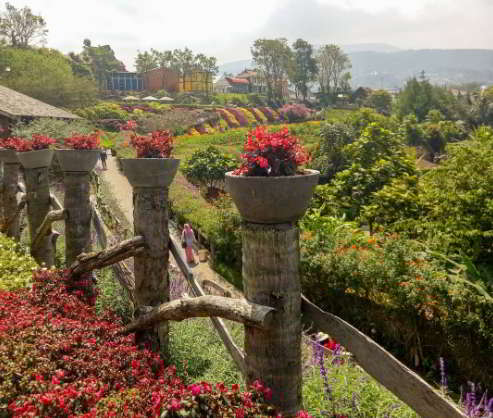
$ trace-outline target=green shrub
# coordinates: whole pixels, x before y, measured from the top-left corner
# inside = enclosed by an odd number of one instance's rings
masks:
[[[311,212],[303,221],[302,260],[302,288],[306,296],[322,308],[343,318],[393,352],[401,360],[434,378],[440,378],[435,366],[439,356],[447,359],[454,389],[468,380],[484,383],[488,388],[493,386],[493,365],[489,360],[493,353],[493,287],[480,279],[473,265],[464,259],[460,263],[434,253],[418,242],[394,235],[380,235],[370,236],[337,219],[321,217]]]
[[[35,261],[28,254],[26,250],[9,238],[2,234],[0,234],[0,290],[5,290],[10,291],[26,287],[31,283],[32,275],[32,271],[38,267]]]
[[[103,102],[96,105],[79,109],[74,112],[82,117],[92,121],[96,121],[104,119],[115,119],[125,121],[129,119],[129,113],[121,109],[120,105],[115,103]]]
[[[17,123],[12,129],[12,135],[29,138],[36,133],[46,135],[59,140],[70,136],[75,132],[83,134],[88,134],[94,131],[94,126],[89,122],[85,120],[77,120],[69,121],[47,118],[40,118],[27,123]]]

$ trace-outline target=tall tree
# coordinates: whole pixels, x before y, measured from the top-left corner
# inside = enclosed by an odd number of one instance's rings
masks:
[[[157,59],[155,55],[146,51],[142,52],[138,51],[137,56],[135,62],[136,71],[140,73],[144,73],[148,71],[157,67],[158,65]]]
[[[208,57],[201,53],[196,55],[196,64],[198,69],[205,72],[206,92],[208,96],[210,92],[209,89],[209,85],[212,85],[211,77],[217,74],[218,71],[217,60],[215,57]]]
[[[195,58],[193,52],[188,48],[186,47],[182,50],[176,48],[173,52],[173,56],[175,65],[175,69],[178,71],[182,78],[183,91],[185,89],[185,82],[186,78],[185,75],[191,71],[194,66]]]
[[[82,57],[85,62],[90,66],[94,77],[98,83],[99,87],[103,88],[107,73],[114,71],[126,71],[124,64],[116,58],[115,54],[110,45],[104,45],[92,46],[90,39],[84,39]]]
[[[33,43],[37,41],[41,43],[45,42],[48,31],[46,28],[46,23],[42,16],[34,14],[28,6],[21,9],[17,9],[11,4],[7,2],[5,5],[6,10],[0,18],[0,35],[4,37],[12,47],[24,48],[29,46]]]
[[[330,100],[334,99],[339,92],[347,90],[350,78],[350,73],[345,70],[351,69],[351,63],[349,58],[338,45],[330,44],[320,48],[317,55],[318,67],[319,67],[318,76],[320,87],[320,91],[324,97]]]
[[[296,95],[298,98],[300,94],[304,102],[306,101],[309,89],[308,83],[314,81],[317,74],[317,62],[313,55],[313,49],[312,45],[302,39],[298,39],[293,45],[293,64],[291,68],[290,75],[291,82],[295,85]]]
[[[257,68],[266,84],[268,96],[269,100],[284,102],[284,87],[286,82],[287,76],[291,62],[292,52],[285,38],[279,38],[277,39],[257,39],[251,49],[251,52]]]

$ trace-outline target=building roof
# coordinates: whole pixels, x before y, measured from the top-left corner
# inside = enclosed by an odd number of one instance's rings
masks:
[[[246,69],[240,73],[235,76],[238,78],[247,78],[257,76],[257,72],[256,70]]]
[[[55,107],[6,87],[0,85],[0,114],[13,119],[20,117],[45,117],[71,119],[80,119],[80,117],[64,110]]]
[[[226,77],[226,80],[231,84],[249,84],[249,81],[246,79],[240,78]]]

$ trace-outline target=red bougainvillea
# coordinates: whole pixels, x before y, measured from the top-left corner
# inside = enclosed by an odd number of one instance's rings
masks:
[[[47,149],[51,145],[56,143],[56,140],[53,138],[38,134],[32,134],[32,140],[25,139],[21,138],[16,138],[14,147],[17,152],[25,152],[37,150]]]
[[[98,149],[100,146],[100,139],[97,133],[85,135],[79,134],[75,134],[71,137],[64,139],[64,144],[69,148],[79,150],[89,150]]]
[[[170,158],[173,148],[173,134],[168,130],[164,130],[152,132],[150,136],[146,136],[132,135],[130,143],[136,150],[138,158]]]
[[[175,366],[165,367],[163,360],[156,353],[136,347],[134,335],[118,334],[122,324],[111,312],[98,317],[94,308],[87,304],[83,291],[73,289],[72,281],[64,272],[44,270],[34,273],[32,290],[28,289],[17,292],[0,292],[0,416],[29,417],[160,417],[164,412],[166,417],[192,416],[203,417],[256,417],[277,416],[273,408],[264,403],[272,394],[261,382],[255,382],[249,392],[241,392],[238,385],[226,386],[222,383],[212,384],[203,381],[187,385],[177,376]]]
[[[0,138],[0,148],[2,148],[12,150],[17,150],[25,140],[23,138],[19,137],[9,137],[7,138]]]
[[[241,156],[244,161],[242,166],[233,173],[237,175],[258,176],[287,176],[296,174],[297,167],[308,161],[309,157],[300,144],[298,138],[291,135],[288,129],[284,128],[277,132],[273,133],[267,131],[265,127],[258,127],[248,133],[246,141],[244,145],[244,154]]]

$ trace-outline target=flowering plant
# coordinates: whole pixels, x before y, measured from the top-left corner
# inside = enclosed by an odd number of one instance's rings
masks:
[[[312,110],[301,104],[287,104],[279,109],[279,113],[282,119],[290,122],[294,122],[306,120],[311,114]]]
[[[23,138],[19,137],[9,137],[7,138],[0,138],[0,148],[2,148],[10,150],[17,150],[17,149],[23,141],[25,141]]]
[[[141,136],[133,134],[129,143],[137,150],[137,158],[170,158],[173,148],[173,134],[168,130],[160,130],[151,132],[151,136]]]
[[[296,174],[297,167],[305,163],[309,160],[309,156],[300,144],[298,138],[290,134],[288,129],[284,128],[277,132],[272,133],[267,131],[265,127],[259,127],[249,132],[244,147],[244,154],[241,156],[244,161],[241,167],[233,172],[235,175],[258,176],[288,176]]]
[[[13,141],[16,152],[25,152],[39,150],[48,149],[50,145],[55,144],[56,140],[50,137],[38,134],[32,134],[32,140],[29,140],[21,138],[15,138],[15,141]]]
[[[136,121],[132,120],[129,120],[124,123],[120,125],[120,130],[125,131],[134,131],[136,130],[138,126]]]
[[[74,134],[70,137],[64,139],[64,144],[70,148],[76,150],[90,150],[99,149],[100,145],[100,139],[98,133],[93,133],[88,135],[78,134]]]

